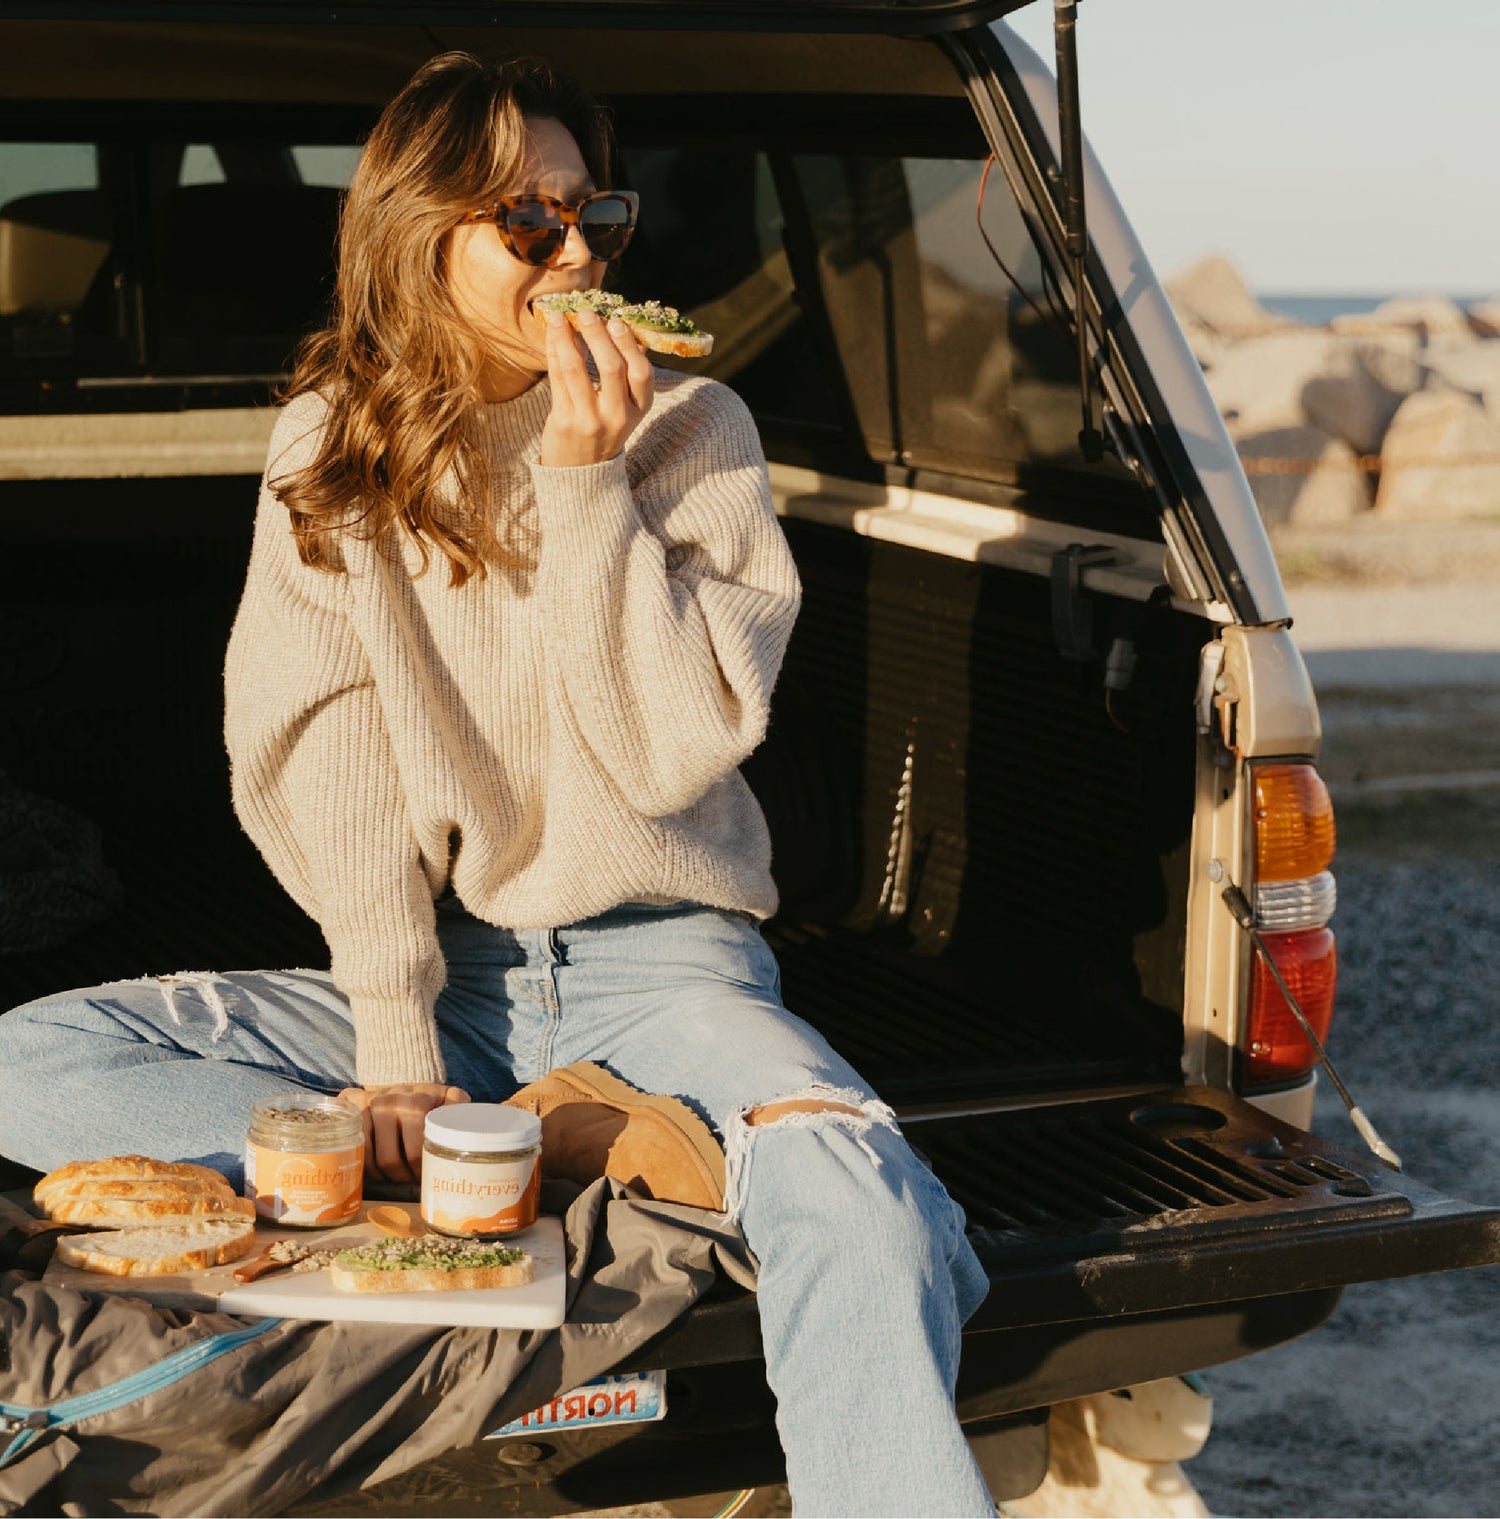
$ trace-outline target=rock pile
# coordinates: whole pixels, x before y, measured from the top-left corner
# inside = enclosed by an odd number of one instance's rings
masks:
[[[1368,513],[1389,521],[1500,516],[1500,296],[1464,310],[1444,296],[1405,297],[1386,302],[1371,313],[1337,317],[1325,327],[1300,326],[1262,308],[1228,259],[1204,258],[1166,284],[1169,296],[1242,459],[1268,527],[1328,526]]]

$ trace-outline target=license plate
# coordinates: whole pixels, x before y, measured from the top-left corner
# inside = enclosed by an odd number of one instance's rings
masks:
[[[486,1438],[508,1437],[545,1430],[591,1428],[630,1422],[648,1422],[663,1419],[666,1413],[665,1371],[603,1377],[587,1383],[492,1431]]]

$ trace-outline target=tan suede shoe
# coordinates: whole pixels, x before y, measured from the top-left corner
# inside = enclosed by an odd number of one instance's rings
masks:
[[[542,1173],[586,1185],[606,1174],[654,1198],[722,1211],[725,1185],[724,1152],[709,1127],[682,1102],[670,1096],[643,1093],[593,1062],[579,1062],[552,1071],[507,1099],[507,1103],[537,1114],[542,1119]]]

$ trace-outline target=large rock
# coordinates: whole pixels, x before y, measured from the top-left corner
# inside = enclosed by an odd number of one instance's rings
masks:
[[[1370,505],[1370,479],[1347,443],[1316,427],[1306,425],[1269,429],[1238,438],[1235,443],[1264,522],[1271,528],[1303,527],[1341,523],[1366,511]]]
[[[1380,483],[1375,504],[1378,515],[1408,521],[1500,515],[1500,426],[1474,398],[1458,390],[1419,391],[1403,402],[1389,428],[1382,451]]]
[[[1446,346],[1431,352],[1424,352],[1423,362],[1434,378],[1431,388],[1450,388],[1469,394],[1483,403],[1493,419],[1500,421],[1500,341],[1474,339],[1462,345]]]
[[[1401,398],[1426,386],[1429,372],[1424,364],[1425,350],[1421,336],[1412,330],[1393,330],[1370,335],[1356,340],[1355,346],[1360,362],[1378,383]]]
[[[1232,263],[1222,256],[1214,255],[1201,259],[1166,282],[1165,290],[1184,328],[1202,327],[1222,337],[1234,338],[1252,336],[1286,328],[1292,325],[1287,319],[1271,313],[1259,304]]]
[[[1466,310],[1466,315],[1473,330],[1482,337],[1500,337],[1500,295],[1471,304]]]
[[[1329,326],[1337,333],[1353,336],[1379,333],[1391,329],[1409,329],[1425,338],[1456,333],[1469,334],[1471,330],[1464,312],[1454,301],[1443,295],[1396,297],[1383,303],[1369,313],[1347,314],[1333,318]]]
[[[1364,359],[1363,344],[1324,331],[1300,329],[1243,341],[1226,352],[1207,374],[1207,387],[1236,438],[1274,429],[1297,428],[1310,423],[1341,439],[1361,455],[1378,452],[1384,432],[1402,399],[1401,393],[1385,385]],[[1413,364],[1408,378],[1420,384],[1423,372]]]

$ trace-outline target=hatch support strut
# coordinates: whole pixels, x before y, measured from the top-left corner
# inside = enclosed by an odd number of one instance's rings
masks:
[[[1054,0],[1054,23],[1056,51],[1064,232],[1074,294],[1083,425],[1078,438],[1080,450],[1086,462],[1096,462],[1103,457],[1104,439],[1093,424],[1092,383],[1084,293],[1084,267],[1088,248],[1076,40],[1077,0]]]

